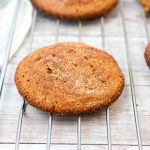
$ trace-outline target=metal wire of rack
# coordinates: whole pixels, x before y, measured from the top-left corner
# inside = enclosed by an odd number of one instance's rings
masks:
[[[140,150],[144,149],[142,148],[142,144],[141,135],[140,128],[138,114],[138,112],[136,104],[137,104],[136,101],[136,97],[134,85],[134,81],[133,77],[132,66],[130,55],[130,51],[128,41],[128,36],[126,30],[126,25],[124,15],[122,4],[122,2],[120,2],[120,9],[122,20],[124,34],[124,38],[126,47],[126,51],[128,63],[128,68],[130,80],[131,87],[132,99],[134,111],[135,125],[136,127],[137,137],[139,149]]]
[[[126,21],[124,16],[123,5],[121,1],[120,0],[119,8],[121,16],[124,36],[124,42],[125,42],[127,58],[129,75],[130,79],[131,90],[132,96],[132,101],[134,113],[135,124],[137,137],[138,145],[138,149],[141,150],[143,149],[139,121],[138,112],[137,107],[135,90],[134,85],[134,81],[133,76],[131,59],[130,54],[130,50],[126,28]],[[5,59],[3,63],[3,65],[0,76],[0,96],[2,93],[3,88],[3,84],[5,77],[5,76],[7,69],[8,60],[11,47],[15,30],[17,18],[18,13],[21,0],[18,0],[17,2],[13,20],[12,25],[10,29],[10,35],[8,40],[7,47],[5,53]],[[16,134],[15,149],[15,150],[19,150],[20,136],[21,134],[22,122],[25,110],[26,110],[26,104],[25,100],[24,100],[21,108],[18,120],[18,125]],[[111,134],[110,119],[109,108],[107,108],[106,111],[106,121],[108,150],[112,150]],[[36,21],[37,15],[37,11],[38,10],[34,9],[33,14],[33,18],[32,25],[30,33],[29,48],[29,54],[32,50],[32,46],[35,28]],[[48,128],[47,137],[46,150],[50,150],[51,148],[51,143],[52,125],[53,117],[50,113],[49,115]],[[81,150],[82,141],[81,140],[81,121],[82,121],[80,116],[78,116],[77,123],[77,150]],[[105,49],[106,42],[105,41],[105,28],[104,19],[103,15],[100,19],[101,33],[103,34],[101,35],[102,41],[102,48]],[[147,23],[147,17],[145,11],[143,14],[145,31],[148,42],[150,40],[148,28]],[[60,20],[56,19],[56,30],[55,43],[58,43],[59,39],[59,34]],[[82,23],[83,22],[79,21],[78,26],[78,41],[81,42],[82,40],[82,35],[80,34],[82,29]]]

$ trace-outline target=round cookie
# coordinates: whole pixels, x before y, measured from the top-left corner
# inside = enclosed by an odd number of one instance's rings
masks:
[[[147,64],[150,68],[150,43],[149,43],[145,51],[145,59],[147,63]]]
[[[96,111],[101,109],[106,108],[111,104],[118,99],[124,87],[124,77],[117,63],[112,56],[103,51],[89,46],[82,43],[60,43],[55,45],[44,47],[32,53],[22,60],[18,66],[16,71],[15,78],[15,82],[19,92],[25,99],[31,105],[44,111],[50,112],[55,114],[68,115],[74,115]]]
[[[150,12],[150,0],[140,0],[141,3],[144,7],[146,12]]]
[[[117,4],[118,0],[32,0],[33,5],[46,14],[52,16],[61,17],[59,18],[74,19],[83,19],[96,17],[101,15],[109,11]]]

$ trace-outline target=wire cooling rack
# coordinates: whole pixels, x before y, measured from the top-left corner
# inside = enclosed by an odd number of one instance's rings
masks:
[[[10,30],[10,34],[5,51],[5,59],[1,70],[0,83],[0,94],[1,98],[0,107],[0,149],[5,150],[10,149],[21,150],[29,149],[56,150],[60,149],[73,150],[77,149],[78,150],[98,150],[102,149],[115,150],[146,150],[150,149],[150,123],[149,119],[150,115],[150,101],[149,103],[150,91],[150,73],[148,68],[145,63],[143,55],[145,47],[149,40],[148,28],[149,16],[144,11],[138,2],[134,0],[121,0],[117,8],[110,13],[95,20],[81,22],[83,21],[75,22],[65,21],[44,16],[34,9],[33,14],[32,26],[28,36],[20,51],[9,63],[8,61],[9,55],[13,41],[14,33],[21,0],[18,0],[14,14],[14,18]],[[126,87],[120,99],[109,108],[94,114],[78,116],[76,117],[61,117],[41,112],[33,108],[20,99],[22,99],[19,95],[14,84],[13,79],[15,69],[18,63],[25,55],[33,50],[42,46],[54,43],[60,42],[62,41],[75,41],[84,42],[90,45],[104,49],[113,55],[118,61],[125,75],[126,81]]]

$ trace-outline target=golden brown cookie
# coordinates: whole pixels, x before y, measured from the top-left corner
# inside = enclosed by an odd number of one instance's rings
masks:
[[[61,17],[59,18],[74,19],[83,19],[96,17],[101,15],[109,11],[117,4],[118,0],[32,0],[33,5],[46,14],[52,16]]]
[[[60,43],[55,45],[44,47],[32,53],[21,61],[16,71],[15,78],[15,82],[19,92],[26,100],[31,105],[44,111],[50,112],[56,114],[69,115],[73,115],[91,112],[102,109],[107,107],[111,104],[118,99],[124,87],[124,77],[117,63],[112,56],[103,51],[89,46],[82,43]]]
[[[149,43],[145,51],[145,59],[147,63],[147,64],[150,68],[150,43]]]
[[[141,3],[144,7],[146,12],[150,12],[150,0],[140,0]]]

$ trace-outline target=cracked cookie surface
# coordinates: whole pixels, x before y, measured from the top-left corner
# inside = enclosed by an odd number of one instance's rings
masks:
[[[96,111],[107,107],[111,104],[118,99],[124,87],[124,77],[117,63],[112,56],[105,52],[96,48],[94,48],[82,43],[60,43],[55,45],[44,47],[32,53],[22,60],[19,64],[16,71],[15,78],[15,82],[19,92],[26,100],[31,105],[44,111],[50,112],[55,114],[70,115],[74,115]]]
[[[74,19],[84,19],[96,17],[101,15],[111,10],[117,4],[118,0],[41,0],[32,0],[33,5],[46,14],[52,16],[61,17],[59,18]]]

